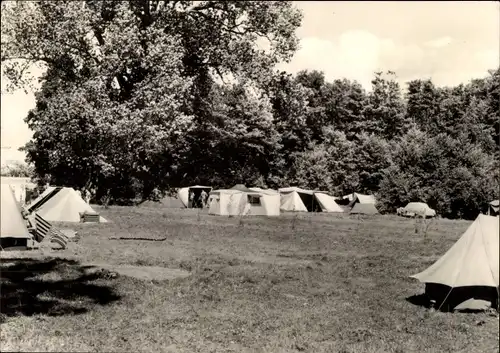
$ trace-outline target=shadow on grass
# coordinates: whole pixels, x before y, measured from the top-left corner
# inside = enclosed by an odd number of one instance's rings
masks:
[[[419,295],[414,295],[406,298],[407,301],[412,304],[418,306],[423,307],[428,309],[431,308],[431,302],[429,298],[426,294],[417,294]]]
[[[448,289],[448,295],[434,296],[434,302],[431,302],[431,296],[426,293],[407,297],[406,300],[412,304],[428,309],[432,308],[444,312],[478,313],[480,313],[491,308],[498,311],[498,298],[494,297],[494,288],[474,286],[472,287],[459,287],[453,290],[457,293],[450,293]],[[463,304],[468,303],[467,306]]]
[[[105,305],[119,300],[120,296],[116,294],[112,288],[91,283],[93,281],[103,277],[102,273],[89,274],[85,271],[87,267],[79,265],[77,261],[62,259],[47,259],[43,260],[33,259],[17,259],[13,260],[2,260],[0,267],[0,275],[1,311],[0,322],[5,321],[5,317],[24,315],[44,314],[50,316],[73,315],[87,312],[92,305]]]

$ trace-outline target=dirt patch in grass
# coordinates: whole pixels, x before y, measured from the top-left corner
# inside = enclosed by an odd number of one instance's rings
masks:
[[[135,278],[141,280],[161,281],[170,280],[177,278],[185,278],[189,276],[189,272],[179,269],[172,269],[155,266],[145,266],[123,265],[94,264],[87,270],[87,273],[94,273],[98,272],[102,269],[120,274],[126,276]]]

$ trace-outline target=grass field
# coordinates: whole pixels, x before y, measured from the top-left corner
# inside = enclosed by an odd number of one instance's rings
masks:
[[[70,225],[81,234],[81,240],[62,251],[2,252],[2,300],[1,351],[204,352],[499,352],[498,315],[489,313],[469,314],[436,312],[410,303],[406,298],[423,293],[424,286],[408,276],[424,269],[432,263],[454,243],[471,222],[438,220],[430,224],[426,238],[415,233],[415,221],[392,216],[358,219],[343,215],[285,215],[278,218],[233,218],[209,216],[196,211],[153,207],[113,207],[100,213],[113,223],[97,225]],[[191,275],[168,279],[144,280],[122,275],[112,277],[103,272],[87,272],[89,264],[154,266],[189,271]],[[168,238],[162,241],[113,240],[117,236],[125,237]]]

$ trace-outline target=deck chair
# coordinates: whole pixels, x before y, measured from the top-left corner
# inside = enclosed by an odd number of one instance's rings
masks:
[[[35,213],[34,224],[34,235],[35,239],[39,242],[43,241],[47,236],[51,243],[56,243],[64,249],[67,247],[67,243],[69,242],[69,238],[64,234],[53,226],[47,221],[37,213]]]

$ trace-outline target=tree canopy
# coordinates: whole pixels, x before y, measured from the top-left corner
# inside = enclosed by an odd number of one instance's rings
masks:
[[[35,63],[46,68],[36,98],[36,106],[25,119],[35,136],[24,148],[39,180],[78,188],[91,186],[97,189],[97,197],[109,197],[114,200],[152,197],[156,192],[196,183],[228,188],[236,183],[273,188],[295,185],[306,188],[328,190],[338,196],[353,192],[376,194],[381,210],[390,212],[410,201],[423,201],[446,217],[473,218],[492,198],[498,198],[499,170],[500,69],[492,70],[489,76],[453,87],[438,87],[430,80],[414,80],[401,87],[394,71],[374,73],[371,92],[366,92],[358,82],[340,78],[329,81],[321,71],[301,71],[295,75],[276,70],[276,64],[291,59],[300,44],[295,32],[301,23],[302,15],[289,1],[151,1],[86,0],[74,1],[2,2],[2,71],[14,88],[27,87],[32,83],[26,69]]]

